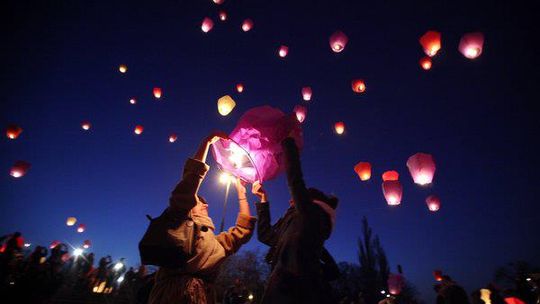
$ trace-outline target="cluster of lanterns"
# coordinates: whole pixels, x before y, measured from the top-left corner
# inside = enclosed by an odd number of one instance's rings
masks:
[[[425,33],[418,39],[422,47],[424,52],[427,56],[420,59],[419,63],[422,69],[426,70],[430,70],[432,66],[432,58],[439,52],[442,47],[441,37],[441,33],[436,31],[430,30]],[[484,35],[480,32],[474,32],[470,33],[467,33],[462,36],[459,43],[458,49],[461,54],[468,59],[476,59],[482,54],[484,42]]]

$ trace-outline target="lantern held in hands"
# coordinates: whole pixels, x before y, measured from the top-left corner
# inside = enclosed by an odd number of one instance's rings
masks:
[[[8,138],[13,140],[18,138],[18,136],[22,133],[23,129],[20,127],[16,125],[10,125],[7,127],[6,134],[6,135]]]
[[[474,32],[472,33],[468,33],[463,35],[460,41],[459,46],[459,50],[466,58],[470,59],[474,59],[480,56],[482,53],[484,41],[484,37],[483,33],[479,32]]]
[[[427,56],[432,57],[436,55],[437,53],[441,48],[441,35],[439,32],[435,31],[429,31],[420,37],[419,41],[424,51]]]
[[[401,202],[403,190],[399,180],[386,180],[388,181],[383,181],[382,187],[384,195],[388,205],[393,206],[399,205]]]
[[[15,178],[19,178],[22,177],[27,174],[27,173],[31,166],[31,164],[25,161],[23,161],[19,160],[14,163],[10,170],[10,175]]]
[[[436,168],[435,162],[432,155],[423,153],[416,153],[410,157],[407,161],[407,166],[413,179],[416,184],[422,185],[426,185],[432,183],[432,182]]]
[[[232,98],[231,96],[227,95],[224,96],[220,98],[219,97],[217,104],[218,108],[218,112],[223,116],[227,116],[233,110],[236,105],[236,103]]]
[[[370,179],[371,177],[371,164],[368,162],[360,162],[355,165],[354,170],[358,175],[361,181],[366,181]]]
[[[329,39],[329,43],[331,48],[335,53],[339,53],[343,51],[348,42],[348,38],[344,33],[340,31],[336,31],[331,35]]]

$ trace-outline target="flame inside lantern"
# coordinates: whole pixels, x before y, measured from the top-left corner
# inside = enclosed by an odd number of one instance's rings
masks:
[[[213,154],[222,171],[226,172],[243,180],[249,182],[260,180],[259,174],[256,166],[248,152],[237,143],[230,139],[222,139],[212,145]]]

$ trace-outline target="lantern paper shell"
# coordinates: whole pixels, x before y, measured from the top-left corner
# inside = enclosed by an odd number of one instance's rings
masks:
[[[399,180],[399,174],[397,171],[391,170],[383,173],[382,177],[383,181],[395,181]]]
[[[219,5],[223,3],[225,0],[213,0],[214,3]]]
[[[219,14],[219,19],[222,21],[226,21],[227,19],[227,13],[224,11],[220,11]]]
[[[205,17],[202,22],[201,26],[201,30],[205,33],[209,32],[212,28],[213,28],[214,24],[213,20],[207,17]]]
[[[90,240],[85,240],[83,243],[83,247],[84,249],[88,249],[91,245],[91,244]]]
[[[356,172],[359,177],[361,181],[366,181],[370,179],[371,177],[371,164],[368,162],[360,162],[355,165],[354,170]]]
[[[443,277],[442,276],[443,274],[441,270],[434,270],[433,273],[433,275],[436,281],[442,281]]]
[[[232,99],[232,97],[228,95],[226,95],[218,99],[217,105],[218,107],[218,111],[222,116],[226,116],[231,113],[231,112],[234,108],[236,106],[236,102]]]
[[[388,205],[393,206],[395,206],[401,204],[402,195],[403,191],[402,187],[399,181],[397,180],[393,180],[391,181],[383,181],[382,187],[384,195]]]
[[[127,66],[123,64],[121,64],[118,69],[119,69],[120,73],[126,73],[127,71]]]
[[[342,52],[346,46],[348,42],[348,38],[344,33],[340,31],[336,31],[330,36],[329,41],[330,46],[333,52],[338,53]]]
[[[296,116],[297,120],[301,123],[303,123],[307,115],[307,108],[301,105],[296,105],[293,110]]]
[[[301,91],[302,97],[304,101],[310,101],[312,97],[312,91],[311,87],[307,86],[308,87],[303,87]]]
[[[429,210],[429,211],[433,212],[437,212],[440,208],[441,204],[440,198],[438,196],[434,195],[431,195],[426,198],[426,203]]]
[[[15,178],[20,178],[26,175],[31,166],[31,164],[25,161],[22,161],[20,160],[15,162],[10,170],[10,175]]]
[[[294,115],[287,115],[280,110],[269,106],[261,106],[249,110],[242,115],[235,129],[231,132],[229,141],[221,140],[213,145],[213,154],[221,169],[250,183],[258,180],[262,182],[274,178],[284,171],[282,140],[291,135],[300,149],[303,145],[303,140],[300,125]]]
[[[430,70],[432,66],[432,61],[430,57],[427,56],[420,59],[419,63],[422,68],[422,69],[426,70]]]
[[[55,241],[52,241],[49,247],[51,249],[53,249],[57,246],[61,244],[61,242],[57,240],[53,240]]]
[[[366,88],[365,82],[361,79],[356,79],[351,82],[352,90],[357,93],[361,93],[365,92]]]
[[[342,135],[345,131],[345,126],[344,122],[336,122],[334,126],[334,129],[335,131],[338,135]]]
[[[144,129],[145,128],[141,125],[136,125],[134,129],[134,133],[137,135],[139,135],[143,133]]]
[[[475,32],[473,33],[468,33],[463,35],[460,41],[459,46],[459,50],[466,58],[470,59],[474,59],[478,57],[482,54],[484,41],[484,37],[483,33],[479,32]]]
[[[420,37],[419,41],[424,51],[427,56],[432,57],[436,55],[437,53],[441,48],[441,35],[439,32],[435,31],[429,31]]]
[[[77,228],[77,232],[79,233],[83,233],[86,229],[86,225],[82,224],[80,224]]]
[[[131,98],[129,101],[130,104],[135,105],[137,102],[135,98]]]
[[[6,134],[6,135],[8,138],[13,140],[18,138],[19,136],[23,131],[24,130],[20,127],[16,125],[10,125],[7,127]]]
[[[158,87],[155,87],[153,90],[153,94],[156,99],[160,99],[162,96],[162,89]]]
[[[432,183],[432,182],[436,168],[435,162],[432,155],[424,153],[416,153],[410,157],[407,161],[407,166],[412,177],[415,183],[421,185],[426,185]]]
[[[173,133],[173,135],[172,133],[169,137],[169,141],[170,143],[174,143],[177,139],[177,135]]]
[[[524,301],[518,298],[514,297],[508,297],[504,298],[504,301],[508,304],[527,304]]]
[[[401,292],[404,285],[404,279],[402,275],[398,274],[389,274],[388,281],[387,280],[388,285],[389,293],[393,295],[399,295]]]
[[[236,86],[236,89],[238,93],[242,93],[244,90],[244,85],[242,83],[238,83]]]
[[[242,30],[245,32],[247,32],[251,30],[252,29],[254,24],[252,20],[250,19],[245,19],[242,24]]]
[[[287,46],[283,45],[279,47],[278,52],[279,57],[283,58],[287,56],[288,54],[289,48]]]
[[[66,221],[66,225],[68,226],[72,226],[76,224],[75,223],[77,222],[77,219],[74,217],[68,217]]]
[[[88,131],[91,127],[91,123],[88,121],[83,121],[81,124],[81,128],[86,131]]]

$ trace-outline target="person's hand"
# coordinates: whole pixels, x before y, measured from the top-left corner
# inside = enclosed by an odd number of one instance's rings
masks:
[[[246,199],[246,192],[245,182],[241,180],[241,179],[237,177],[237,179],[235,183],[235,185],[239,199]]]
[[[219,131],[214,131],[207,137],[207,141],[211,144],[213,144],[221,139],[229,139],[229,137],[225,132]]]
[[[258,197],[261,203],[266,203],[267,201],[267,195],[265,190],[264,189],[262,184],[258,181],[257,181],[253,183],[252,188],[252,193]]]

